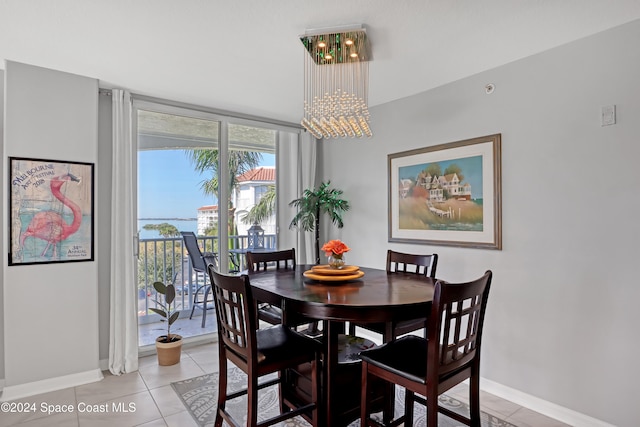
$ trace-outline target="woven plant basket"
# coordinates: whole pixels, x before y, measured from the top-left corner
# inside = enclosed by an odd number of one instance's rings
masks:
[[[164,336],[158,337],[156,340],[156,346],[158,361],[159,366],[169,366],[174,365],[180,362],[181,353],[181,349],[183,341],[181,336],[176,334],[171,334],[172,339],[177,336],[178,340],[173,342],[167,343],[160,342],[160,340],[164,338]]]

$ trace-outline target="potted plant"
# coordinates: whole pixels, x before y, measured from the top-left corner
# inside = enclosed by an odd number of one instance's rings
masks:
[[[348,211],[350,207],[348,201],[341,198],[343,191],[335,189],[329,189],[330,181],[323,183],[316,189],[305,189],[301,198],[293,200],[289,205],[297,208],[298,212],[294,217],[290,224],[290,228],[296,227],[300,228],[304,231],[315,231],[315,246],[316,264],[320,264],[320,239],[319,230],[320,216],[322,212],[328,213],[333,223],[339,228],[343,227],[342,213]]]
[[[150,308],[150,310],[164,318],[167,323],[167,334],[156,338],[156,347],[159,365],[164,366],[169,366],[179,363],[181,354],[182,340],[182,336],[175,334],[171,334],[171,325],[179,318],[179,311],[175,311],[175,306],[172,306],[176,295],[175,288],[173,284],[166,285],[161,282],[154,282],[153,286],[158,294],[164,295],[164,303],[156,299],[155,301],[159,308]]]

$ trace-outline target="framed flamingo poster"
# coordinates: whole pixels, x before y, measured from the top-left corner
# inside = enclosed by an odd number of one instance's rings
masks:
[[[10,242],[9,265],[28,265],[33,264],[90,261],[94,261],[94,217],[93,208],[94,178],[94,165],[90,163],[10,157],[10,181],[10,219],[9,230]]]

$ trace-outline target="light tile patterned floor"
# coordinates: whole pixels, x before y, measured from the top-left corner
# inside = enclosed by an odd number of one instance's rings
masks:
[[[177,365],[166,367],[158,367],[155,355],[140,358],[139,372],[118,376],[114,376],[106,371],[104,380],[98,382],[23,399],[21,402],[35,404],[36,412],[18,414],[0,413],[0,427],[14,426],[27,427],[79,427],[127,427],[131,426],[158,427],[190,427],[196,425],[169,384],[217,370],[217,343],[207,343],[191,347],[184,347],[181,362]],[[482,410],[493,413],[514,424],[525,427],[553,427],[566,425],[560,422],[486,393],[482,393],[481,400]],[[459,386],[449,392],[459,399],[467,401],[466,386]],[[43,403],[53,406],[54,410],[59,410],[49,415],[41,410]],[[60,405],[71,405],[75,410],[71,413],[59,413]],[[77,412],[80,408],[85,412]]]
[[[179,334],[185,338],[199,336],[205,334],[213,334],[217,331],[216,318],[215,312],[209,311],[206,320],[204,329],[202,326],[202,318],[199,312],[195,314],[192,319],[185,317],[181,317],[172,325],[171,329],[172,333]],[[166,323],[160,322],[144,324],[139,325],[139,346],[155,345],[155,339],[159,336],[166,334]]]

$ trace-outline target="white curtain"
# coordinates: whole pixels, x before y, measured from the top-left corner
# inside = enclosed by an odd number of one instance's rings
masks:
[[[112,234],[111,243],[110,322],[109,363],[109,371],[115,375],[132,372],[138,370],[138,345],[137,302],[134,282],[135,272],[134,239],[136,235],[134,192],[136,181],[133,168],[134,152],[132,117],[132,102],[129,92],[114,88],[112,92],[113,151],[111,227]]]
[[[299,176],[301,185],[298,198],[305,189],[312,189],[316,187],[316,173],[317,151],[318,142],[309,132],[301,132],[299,137],[300,143],[300,157]],[[298,245],[302,261],[307,264],[311,264],[315,263],[315,232],[298,232],[298,239],[299,237]]]
[[[297,262],[303,264],[315,264],[314,233],[297,230],[290,230],[289,225],[296,213],[296,209],[289,206],[291,201],[302,196],[303,191],[308,188],[315,188],[316,182],[316,158],[317,140],[306,132],[296,133],[281,131],[279,133],[277,180],[278,187],[277,191],[278,197],[278,245],[279,249],[295,247],[298,258]]]

